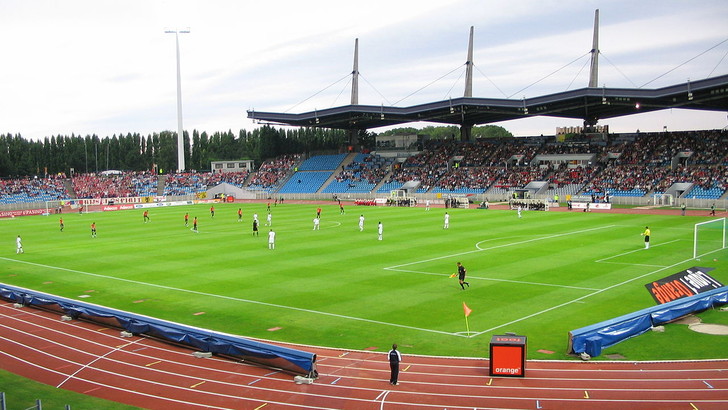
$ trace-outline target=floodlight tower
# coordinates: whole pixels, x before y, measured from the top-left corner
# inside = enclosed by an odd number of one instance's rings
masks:
[[[178,35],[181,34],[190,33],[189,27],[183,30],[165,30],[165,33],[174,33],[176,41],[176,58],[177,80],[177,106],[178,128],[177,142],[178,142],[178,171],[182,171],[186,170],[184,154],[183,129],[182,112],[181,89],[180,53],[179,43],[179,39]]]

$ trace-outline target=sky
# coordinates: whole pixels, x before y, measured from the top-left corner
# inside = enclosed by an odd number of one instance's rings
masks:
[[[594,12],[600,9],[600,86],[657,88],[728,73],[728,0],[629,0],[533,0],[511,1],[479,0],[369,0],[365,3],[336,0],[289,1],[183,0],[0,0],[0,131],[38,140],[53,135],[97,135],[101,137],[130,133],[148,134],[177,129],[176,62],[175,35],[164,31],[189,29],[189,33],[179,35],[183,117],[184,129],[208,132],[250,130],[261,125],[248,120],[246,110],[299,113],[349,104],[355,38],[359,40],[359,103],[365,105],[408,106],[463,96],[466,54],[470,27],[474,26],[474,51],[473,96],[487,98],[526,98],[587,87]],[[725,128],[728,124],[728,113],[672,109],[601,121],[613,132],[622,132]],[[553,134],[556,127],[582,125],[580,120],[537,117],[498,123],[517,136]],[[416,127],[436,124],[419,122]]]

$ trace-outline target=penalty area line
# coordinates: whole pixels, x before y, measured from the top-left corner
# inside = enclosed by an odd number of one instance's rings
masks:
[[[479,252],[496,249],[513,246],[544,240],[556,238],[564,236],[572,235],[599,230],[611,228],[616,225],[607,225],[604,226],[569,232],[534,238],[521,241],[508,243],[480,249],[479,244],[487,241],[481,241],[476,244],[476,250],[467,251],[441,256],[433,258],[416,261],[398,265],[382,268],[386,270],[397,270],[397,268],[423,263],[429,262],[442,259]]]
[[[474,334],[474,336],[478,336],[512,324],[520,322],[548,312],[568,305],[574,303],[576,303],[590,297],[607,291],[623,285],[643,278],[651,275],[677,266],[681,264],[689,262],[694,259],[690,258],[671,265],[660,268],[630,279],[615,284],[586,295],[534,313],[485,330]]]
[[[462,337],[456,333],[434,330],[368,319],[320,311],[289,306],[222,295],[168,286],[145,282],[99,274],[66,268],[3,257],[0,257],[0,260],[3,260],[62,271],[129,283],[196,295],[228,300],[245,303],[315,314],[341,319],[357,321],[374,324],[432,333]]]
[[[612,262],[605,262],[605,261],[627,255],[632,253],[644,251],[646,248],[640,248],[633,250],[622,253],[604,258],[594,261],[597,263],[609,263],[630,264],[632,263]],[[651,247],[656,247],[661,246],[680,241],[680,239],[676,239],[671,241],[658,244]],[[641,265],[643,266],[647,266],[664,267],[664,265]]]
[[[600,289],[595,288],[579,287],[575,286],[563,285],[544,283],[524,281],[513,280],[496,278],[475,276],[473,275],[468,275],[468,279],[475,279],[480,280],[502,282],[519,284],[540,286],[544,286],[580,290],[595,291]],[[436,276],[444,277],[450,275],[439,273],[428,272],[411,270],[397,269],[389,269],[397,272],[411,273],[415,273]]]

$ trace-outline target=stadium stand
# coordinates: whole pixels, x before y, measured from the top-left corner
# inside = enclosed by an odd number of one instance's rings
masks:
[[[431,140],[423,142],[422,151],[395,162],[394,157],[383,157],[374,153],[318,155],[301,162],[301,155],[285,155],[266,162],[254,173],[188,173],[167,175],[160,183],[155,175],[142,172],[108,176],[90,174],[73,177],[72,192],[66,191],[63,183],[53,179],[20,179],[0,182],[1,204],[36,202],[69,198],[100,198],[156,195],[162,188],[164,195],[194,195],[225,181],[239,187],[270,193],[291,194],[329,193],[334,194],[386,194],[413,180],[421,181],[416,193],[453,194],[463,195],[482,194],[492,197],[505,197],[516,188],[523,188],[533,182],[541,183],[538,193],[550,197],[582,196],[598,198],[605,196],[647,198],[667,193],[680,198],[713,200],[725,197],[728,189],[728,130],[617,134],[592,138],[584,134],[563,140],[554,137],[500,138],[461,142],[450,140]]]
[[[337,154],[335,155],[321,155],[312,157],[303,162],[296,171],[284,185],[279,189],[278,193],[316,193],[341,165],[348,154]]]
[[[0,180],[0,204],[29,203],[57,200],[69,198],[69,194],[66,189],[61,178],[30,178],[26,179],[6,180]]]
[[[147,172],[130,172],[119,175],[99,175],[91,174],[76,176],[72,179],[73,190],[75,194],[76,198],[113,198],[126,197],[149,196],[157,195],[157,176]]]
[[[269,161],[264,162],[258,170],[253,174],[247,187],[249,189],[269,192],[273,191],[282,183],[288,172],[296,168],[296,164],[300,161],[300,155],[285,155]]]
[[[203,192],[223,182],[239,187],[243,186],[249,174],[248,172],[208,173],[190,173],[170,174],[165,177],[164,195],[171,196],[192,195]]]
[[[381,181],[388,172],[394,160],[393,158],[384,158],[376,154],[360,153],[355,156],[351,163],[347,165],[336,175],[334,180],[326,186],[322,192],[327,193],[370,193]]]

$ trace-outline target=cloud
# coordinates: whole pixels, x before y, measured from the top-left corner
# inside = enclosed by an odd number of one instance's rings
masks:
[[[70,0],[62,2],[31,1],[3,3],[0,9],[0,37],[11,40],[0,42],[4,63],[0,67],[0,128],[0,132],[18,133],[31,138],[72,133],[106,135],[122,132],[152,133],[176,128],[176,55],[174,35],[164,33],[165,28],[190,28],[191,33],[179,35],[185,128],[209,131],[255,127],[244,110],[301,112],[348,104],[354,40],[360,40],[360,104],[410,105],[461,96],[469,27],[475,25],[474,95],[501,98],[504,93],[515,98],[556,92],[586,86],[585,54],[590,50],[594,8],[601,8],[600,84],[618,87],[642,85],[672,70],[648,86],[655,87],[727,73],[726,44],[679,68],[675,68],[728,37],[724,25],[728,2],[707,0],[699,5],[676,0],[616,1],[607,2],[567,0],[503,2],[468,0],[445,2],[425,2],[410,0],[373,0],[363,4],[331,0],[248,2],[228,0],[205,1],[139,0]],[[519,132],[552,133],[557,118],[507,123],[508,128]],[[725,123],[725,113],[699,114],[702,125],[716,127]],[[695,124],[680,114],[664,113],[668,122]],[[639,121],[665,122],[651,117],[626,120],[630,125]],[[575,64],[558,69],[576,58]]]

